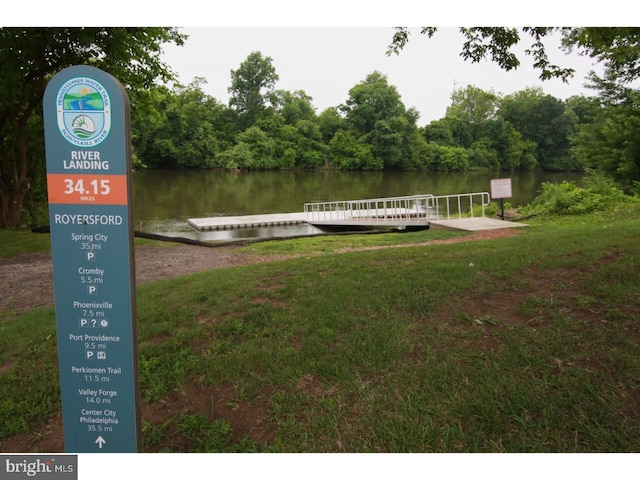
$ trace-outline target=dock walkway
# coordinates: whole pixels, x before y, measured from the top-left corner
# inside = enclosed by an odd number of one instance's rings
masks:
[[[221,217],[196,218],[188,220],[189,225],[199,231],[225,230],[247,228],[257,228],[277,226],[308,224],[305,212],[288,213]],[[477,217],[473,218],[460,218],[441,220],[431,220],[430,229],[445,229],[469,231],[474,231],[494,229],[525,227],[529,225],[521,223],[485,217]]]
[[[255,228],[303,224],[307,223],[306,214],[303,212],[295,212],[293,213],[288,213],[268,214],[239,216],[219,217],[199,218],[189,219],[188,224],[197,230],[201,231],[222,230],[246,228]]]
[[[355,200],[305,203],[304,212],[188,219],[188,224],[198,230],[220,230],[308,224],[321,228],[374,228],[436,228],[472,231],[527,226],[523,224],[485,217],[485,209],[490,203],[489,193],[485,192],[468,193],[436,196],[429,194]]]

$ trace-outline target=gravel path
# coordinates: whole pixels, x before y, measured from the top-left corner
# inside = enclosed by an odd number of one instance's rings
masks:
[[[175,277],[203,271],[239,265],[281,260],[291,256],[260,256],[241,250],[237,246],[207,247],[179,244],[171,247],[143,246],[135,248],[136,284],[143,284],[161,279]],[[0,258],[0,311],[7,309],[22,311],[37,307],[54,305],[51,255],[47,253],[29,253],[10,258]],[[443,240],[436,240],[425,242],[418,245],[428,245],[482,240],[517,235],[521,229],[496,229],[476,232],[466,236]],[[399,248],[409,246],[405,245],[360,248],[364,250],[391,248]],[[347,248],[340,253],[356,250]]]
[[[178,245],[170,247],[160,247],[150,246],[136,247],[135,256],[137,285],[161,279],[175,277],[207,270],[278,259],[274,257],[262,257],[242,252],[235,247],[219,247],[213,248],[185,245]],[[29,253],[10,258],[0,258],[0,310],[9,309],[20,311],[42,306],[49,306],[54,304],[52,263],[50,253]]]

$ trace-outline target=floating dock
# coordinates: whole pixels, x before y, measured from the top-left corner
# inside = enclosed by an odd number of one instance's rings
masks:
[[[305,212],[295,212],[293,213],[285,213],[256,215],[217,217],[199,218],[189,219],[188,224],[197,230],[202,231],[223,230],[247,228],[258,228],[276,226],[282,226],[304,224],[308,223]]]
[[[240,216],[230,217],[214,217],[189,219],[188,222],[191,227],[199,231],[229,230],[247,228],[262,228],[266,227],[308,224],[305,212],[290,213]],[[429,228],[434,229],[443,229],[469,231],[475,231],[495,229],[526,227],[526,224],[485,217],[477,217],[473,218],[460,218],[430,221]]]
[[[360,229],[395,228],[399,229],[414,228],[434,228],[473,231],[493,229],[521,227],[525,224],[485,217],[485,207],[489,205],[490,199],[488,192],[476,192],[463,194],[436,196],[428,194],[372,199],[308,203],[304,205],[304,212],[221,217],[196,218],[188,220],[188,224],[197,230],[202,231],[254,228],[307,224],[323,229],[338,228],[344,230],[351,228]],[[476,212],[480,210],[480,217]]]

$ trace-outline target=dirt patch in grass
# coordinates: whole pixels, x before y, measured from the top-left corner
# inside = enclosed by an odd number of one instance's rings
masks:
[[[34,425],[31,432],[13,436],[0,441],[0,452],[7,453],[39,453],[43,452],[50,453],[64,452],[64,437],[61,414],[54,417],[47,419],[45,423],[40,425]]]
[[[179,422],[180,416],[185,414],[200,415],[211,421],[223,420],[231,426],[232,432],[229,444],[234,445],[243,440],[248,440],[258,445],[268,444],[274,440],[275,432],[269,428],[266,411],[268,407],[267,403],[264,399],[260,398],[253,402],[235,399],[233,386],[206,386],[193,383],[183,385],[166,399],[148,404],[143,404],[141,408],[141,416],[145,422],[156,427],[169,423],[160,441],[144,449],[145,452],[160,452],[164,451],[179,452],[191,452],[191,441],[179,432]]]
[[[567,272],[562,269],[551,270],[541,274],[535,266],[510,279],[494,279],[481,272],[476,273],[484,281],[485,287],[472,295],[465,295],[463,303],[449,306],[434,315],[433,321],[448,321],[454,316],[465,318],[473,325],[484,327],[488,338],[493,330],[519,324],[534,328],[546,324],[551,318],[551,314],[564,313],[581,316],[581,318],[595,320],[598,316],[598,312],[581,307],[578,301],[581,295],[579,287],[580,279],[576,271]],[[487,338],[487,345],[494,345],[492,341]]]
[[[142,246],[135,248],[136,283],[142,284],[214,269],[286,259],[291,257],[284,255],[276,256],[272,255],[260,256],[241,250],[237,247],[229,246],[212,248],[180,244],[172,247]],[[0,258],[0,284],[3,290],[0,296],[0,310],[14,310],[19,312],[34,308],[53,305],[54,301],[52,264],[51,255],[47,253],[30,253],[8,258]],[[501,238],[519,235],[521,229],[497,229],[475,232],[466,236],[442,240],[434,240],[414,245],[445,244]],[[369,250],[406,247],[411,245],[365,247],[357,250]],[[357,249],[347,249],[342,252],[349,252]]]
[[[281,257],[267,256],[260,256],[242,251],[236,247],[221,247],[213,248],[185,245],[178,245],[170,247],[145,246],[135,248],[136,283],[142,284],[209,270],[260,262],[277,260]],[[11,309],[19,312],[38,307],[54,305],[52,258],[50,254],[41,253],[23,254],[9,258],[0,258],[0,284],[3,290],[0,296],[0,311]]]
[[[232,432],[228,445],[234,445],[244,440],[253,442],[257,445],[267,445],[274,440],[276,432],[271,429],[268,423],[267,411],[268,405],[264,397],[258,398],[255,402],[239,401],[234,398],[234,390],[232,386],[205,386],[194,383],[188,383],[171,393],[167,398],[150,403],[141,403],[140,414],[145,429],[154,429],[160,432],[153,444],[143,447],[142,451],[146,453],[166,452],[191,452],[192,441],[180,433],[179,426],[181,415],[201,415],[209,421],[223,420],[230,425]],[[0,451],[6,453],[45,452],[51,453],[64,452],[64,435],[61,415],[47,420],[44,425],[34,427],[33,432],[13,436],[0,442]],[[151,438],[151,433],[145,437]]]

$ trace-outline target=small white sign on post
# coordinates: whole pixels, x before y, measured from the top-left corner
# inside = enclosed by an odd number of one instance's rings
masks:
[[[512,198],[512,189],[511,178],[502,178],[500,179],[491,179],[491,197],[495,199]]]
[[[504,198],[512,198],[512,189],[511,178],[502,178],[500,179],[491,179],[491,197],[494,199],[500,199],[501,207],[501,219],[504,220]]]

